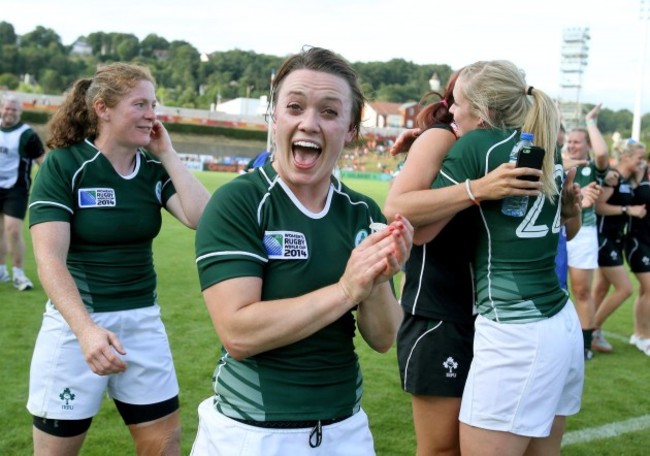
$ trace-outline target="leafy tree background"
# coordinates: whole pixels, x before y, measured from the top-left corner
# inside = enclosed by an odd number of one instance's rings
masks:
[[[78,78],[91,76],[99,64],[117,61],[127,61],[148,65],[158,82],[157,96],[162,104],[187,108],[208,109],[215,102],[241,97],[258,97],[269,93],[271,73],[280,66],[285,57],[260,54],[251,51],[233,50],[201,56],[197,49],[185,41],[169,41],[157,34],[150,34],[140,41],[134,34],[98,32],[78,37],[92,47],[92,54],[87,56],[72,55],[73,45],[63,45],[60,37],[54,30],[40,26],[18,38],[12,24],[2,21],[0,25],[0,89],[49,94],[64,93]],[[371,100],[398,102],[419,101],[429,90],[429,78],[436,72],[444,87],[453,69],[447,64],[432,64],[420,65],[401,59],[393,59],[386,62],[354,62],[353,66],[359,74],[363,89]],[[633,115],[631,111],[603,109],[599,116],[599,127],[606,132],[618,131],[623,137],[630,137]],[[650,139],[650,114],[645,114],[642,119],[641,140]]]

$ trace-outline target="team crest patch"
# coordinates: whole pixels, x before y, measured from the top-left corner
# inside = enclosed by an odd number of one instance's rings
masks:
[[[78,190],[78,203],[80,208],[101,207],[112,207],[116,206],[116,198],[114,189],[110,188],[83,188]]]
[[[355,237],[355,247],[359,245],[363,240],[367,238],[369,234],[367,230],[363,229],[359,230],[361,231],[358,231]]]
[[[309,258],[308,249],[305,234],[291,231],[266,231],[263,240],[264,245],[269,259],[305,259]]]
[[[69,387],[66,387],[59,396],[62,402],[61,407],[65,410],[74,410],[74,405],[71,403],[76,399],[76,394],[73,393]]]

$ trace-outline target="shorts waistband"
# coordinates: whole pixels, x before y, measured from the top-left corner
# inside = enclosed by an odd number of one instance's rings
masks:
[[[290,429],[313,428],[319,425],[324,426],[334,424],[345,420],[351,417],[353,415],[348,415],[346,416],[338,417],[333,419],[321,420],[284,421],[262,421],[250,420],[228,417],[240,423],[256,427],[274,429]]]

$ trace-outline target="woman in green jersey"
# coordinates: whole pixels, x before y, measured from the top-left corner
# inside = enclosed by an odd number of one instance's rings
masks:
[[[560,288],[555,269],[558,236],[563,218],[574,217],[579,211],[578,189],[571,185],[575,172],[571,172],[565,183],[567,201],[560,204],[559,188],[562,184],[563,171],[559,154],[554,153],[559,124],[557,109],[551,99],[541,91],[527,85],[523,73],[510,61],[475,62],[461,70],[454,89],[454,104],[450,109],[462,134],[446,158],[432,188],[444,188],[455,195],[450,202],[465,196],[465,208],[471,200],[480,207],[473,221],[477,245],[473,260],[478,313],[472,363],[461,401],[460,428],[461,451],[463,455],[489,455],[558,454],[566,416],[579,411],[583,380],[583,355],[579,320],[566,292]],[[546,150],[537,196],[529,195],[523,216],[509,215],[502,210],[503,201],[485,200],[484,187],[476,182],[496,168],[511,167],[510,155],[522,131],[534,133],[536,144]]]
[[[210,195],[184,166],[174,150],[167,132],[155,115],[156,100],[154,80],[147,68],[116,62],[99,68],[94,77],[78,80],[50,123],[49,147],[53,148],[40,170],[31,196],[30,225],[40,281],[49,298],[32,360],[28,409],[33,416],[34,455],[74,455],[79,453],[92,419],[99,409],[106,390],[114,402],[133,438],[137,455],[180,455],[180,432],[178,385],[168,341],[156,297],[156,276],[153,264],[152,242],[160,230],[163,207],[189,228],[195,228]]]
[[[401,217],[383,230],[384,218],[378,205],[370,198],[351,190],[331,174],[345,145],[358,136],[364,99],[356,74],[347,62],[327,49],[307,48],[285,60],[274,79],[271,112],[274,143],[274,160],[222,186],[210,200],[196,234],[197,265],[205,302],[223,346],[213,379],[214,395],[199,406],[199,428],[193,450],[194,455],[290,455],[367,456],[375,453],[366,415],[361,408],[362,376],[353,341],[356,331],[376,351],[385,352],[392,346],[403,314],[388,281],[406,261],[412,244],[412,228],[406,219]]]

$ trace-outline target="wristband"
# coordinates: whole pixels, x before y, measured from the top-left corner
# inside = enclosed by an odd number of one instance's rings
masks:
[[[593,119],[589,118],[591,119],[586,119],[586,125],[589,126],[595,126],[597,123],[595,119]]]
[[[466,179],[465,184],[466,190],[470,200],[471,200],[473,204],[478,205],[476,206],[480,205],[480,202],[473,194],[470,187],[470,178]]]

